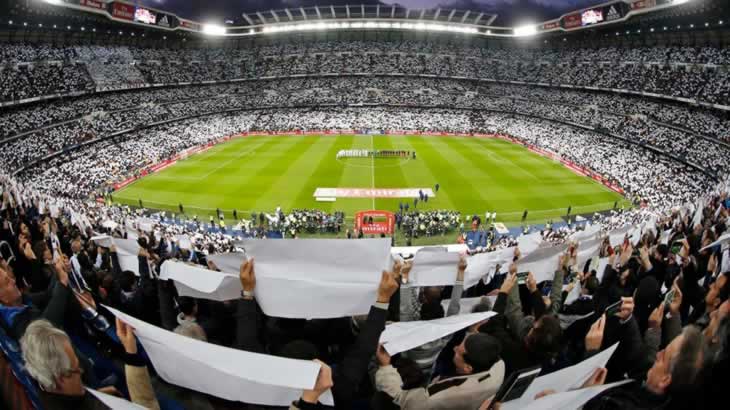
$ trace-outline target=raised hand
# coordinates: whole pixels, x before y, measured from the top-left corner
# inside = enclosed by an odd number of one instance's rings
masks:
[[[664,308],[665,304],[661,303],[658,307],[653,310],[648,319],[648,328],[659,329],[660,330],[664,314]]]
[[[379,344],[378,348],[376,352],[376,359],[379,366],[382,367],[387,366],[391,364],[391,357],[387,351],[384,348],[382,344]]]
[[[467,264],[466,259],[464,255],[461,255],[457,266],[457,281],[463,281],[466,268],[467,268]]]
[[[590,329],[585,338],[585,351],[595,351],[600,349],[602,343],[604,332],[605,322],[606,318],[604,314],[592,325]]]
[[[597,368],[591,376],[580,388],[585,388],[602,385],[604,384],[606,379],[607,373],[607,368]]]
[[[672,301],[669,306],[671,314],[674,316],[678,316],[680,313],[680,308],[682,303],[683,295],[678,284],[676,278],[672,288],[675,293]]]
[[[400,272],[401,272],[401,276],[403,283],[408,283],[409,277],[410,272],[413,266],[412,261],[408,261],[403,264],[403,265]]]
[[[56,273],[58,281],[65,286],[68,286],[69,279],[68,274],[71,269],[67,269],[68,259],[65,255],[60,255],[62,256],[58,257],[54,263],[54,269]]]
[[[333,387],[332,370],[327,364],[319,360],[316,359],[313,361],[321,365],[320,369],[314,388],[311,390],[305,390],[302,395],[302,400],[308,403],[314,404],[318,403],[320,396]]]
[[[255,288],[256,282],[255,274],[254,269],[254,259],[252,258],[242,263],[241,268],[240,266],[239,276],[243,290],[247,292],[253,292]]]
[[[515,273],[510,272],[506,277],[499,291],[501,293],[509,294],[517,282],[517,274]]]
[[[530,293],[534,293],[537,289],[537,283],[532,272],[529,272],[526,281],[526,285]]]
[[[133,331],[134,329],[130,326],[116,317],[116,331],[117,335],[122,343],[126,352],[133,355],[137,353],[137,344],[135,336]]]
[[[383,271],[382,274],[381,279],[377,293],[377,303],[389,303],[391,296],[397,291],[398,287],[398,283],[393,272]]]
[[[616,314],[620,319],[624,321],[629,319],[633,313],[634,307],[634,301],[633,297],[622,297],[621,300],[622,302],[620,311]]]

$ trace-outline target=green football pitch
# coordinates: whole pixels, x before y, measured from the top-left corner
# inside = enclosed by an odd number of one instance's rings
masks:
[[[536,154],[523,147],[500,139],[467,137],[339,135],[298,136],[255,136],[236,138],[183,160],[157,173],[145,177],[113,194],[114,202],[138,206],[140,199],[146,208],[178,212],[178,204],[183,204],[187,216],[194,214],[200,218],[214,213],[216,208],[223,210],[227,218],[232,218],[232,210],[236,209],[240,218],[252,212],[273,212],[279,205],[285,212],[297,208],[315,208],[327,211],[344,211],[350,219],[357,211],[373,209],[396,211],[400,202],[414,203],[412,199],[384,198],[339,198],[334,202],[318,202],[313,195],[317,188],[433,188],[438,182],[440,190],[426,204],[419,202],[418,209],[436,209],[459,210],[464,215],[483,215],[487,212],[497,212],[497,222],[512,224],[520,222],[524,210],[529,210],[528,221],[536,222],[561,217],[571,205],[574,214],[611,209],[617,200],[620,206],[630,206],[624,198],[591,179],[575,174],[559,163]],[[417,158],[335,158],[338,151],[349,149],[416,151]]]

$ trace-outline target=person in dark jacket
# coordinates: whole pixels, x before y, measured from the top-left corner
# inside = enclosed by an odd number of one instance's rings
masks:
[[[357,389],[367,373],[369,362],[377,350],[379,338],[385,327],[390,299],[398,289],[400,269],[398,265],[393,272],[383,272],[377,293],[377,300],[371,308],[364,324],[360,326],[360,331],[354,343],[345,355],[343,360],[332,371],[331,379],[335,408],[351,410]],[[242,297],[238,302],[236,315],[237,325],[234,347],[243,350],[260,353],[265,350],[259,339],[261,316],[253,294],[256,283],[253,258],[241,264],[240,277],[243,290]],[[280,355],[301,360],[314,360],[318,354],[316,347],[308,341],[295,340],[282,348]],[[299,409],[311,408],[319,405],[316,401],[312,404],[309,395],[305,395],[292,406]]]
[[[689,408],[693,405],[686,400],[691,400],[694,395],[696,383],[699,379],[704,358],[704,338],[700,330],[695,326],[686,326],[680,335],[674,338],[665,348],[656,354],[656,359],[652,367],[646,372],[644,381],[636,381],[609,389],[591,400],[583,408],[587,410],[675,409]],[[600,380],[595,384],[603,384],[604,380]]]
[[[68,286],[68,258],[62,257],[54,266],[57,277],[49,288],[42,292],[27,294],[22,294],[16,285],[15,278],[7,271],[0,269],[0,322],[5,328],[11,337],[18,341],[23,335],[28,325],[34,320],[42,318],[47,320],[59,327],[63,326],[67,306],[72,297],[72,293]]]

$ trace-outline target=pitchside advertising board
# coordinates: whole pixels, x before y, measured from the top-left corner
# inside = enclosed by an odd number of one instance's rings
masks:
[[[362,231],[364,235],[369,235],[384,234],[388,235],[394,233],[395,220],[395,216],[392,212],[384,211],[371,210],[369,211],[360,211],[355,214],[355,227],[358,231]]]

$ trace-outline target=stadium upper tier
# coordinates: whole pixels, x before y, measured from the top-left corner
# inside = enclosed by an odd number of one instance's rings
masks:
[[[280,44],[250,49],[145,49],[123,46],[115,47],[97,46],[57,47],[19,44],[0,46],[0,100],[6,102],[23,100],[52,95],[134,88],[155,85],[268,78],[306,75],[387,74],[418,76],[453,77],[493,81],[519,81],[557,86],[590,87],[624,93],[640,92],[682,99],[686,102],[717,105],[730,110],[730,49],[678,47],[547,50],[470,48],[467,44],[445,45],[417,42],[358,42],[318,42],[302,44]]]

